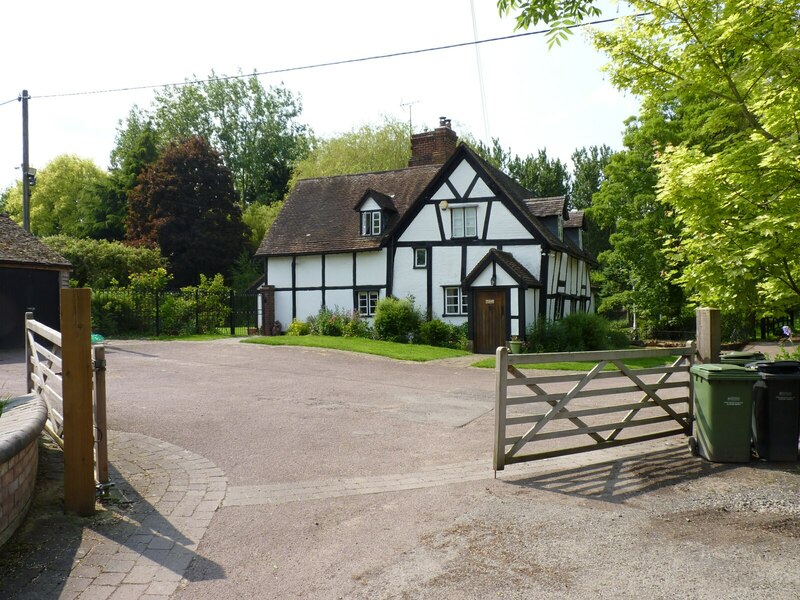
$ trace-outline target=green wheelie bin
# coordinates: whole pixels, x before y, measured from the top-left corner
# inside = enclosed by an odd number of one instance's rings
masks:
[[[694,389],[694,432],[688,443],[693,452],[712,462],[741,463],[749,462],[751,457],[752,403],[753,384],[760,379],[756,371],[736,365],[714,364],[699,364],[692,367],[690,372]]]

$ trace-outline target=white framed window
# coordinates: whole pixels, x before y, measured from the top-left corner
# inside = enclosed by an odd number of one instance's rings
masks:
[[[375,314],[375,310],[379,297],[379,292],[375,290],[369,290],[365,291],[359,291],[357,294],[357,307],[359,316],[366,317],[370,317]]]
[[[457,207],[451,209],[452,238],[464,238],[477,237],[477,207],[473,206]]]
[[[413,252],[414,254],[414,261],[413,268],[426,268],[428,263],[427,262],[428,253],[426,248],[414,248]]]
[[[466,315],[468,311],[467,300],[467,294],[459,287],[444,287],[445,301],[445,315]]]
[[[381,231],[381,211],[361,211],[361,235],[366,236],[371,236],[380,235]]]

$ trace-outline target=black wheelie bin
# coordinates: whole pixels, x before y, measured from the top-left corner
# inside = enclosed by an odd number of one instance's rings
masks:
[[[760,458],[770,461],[798,461],[798,438],[800,438],[800,361],[785,361],[769,362],[763,361],[750,365],[759,371],[760,380],[753,385],[753,436],[756,452]]]

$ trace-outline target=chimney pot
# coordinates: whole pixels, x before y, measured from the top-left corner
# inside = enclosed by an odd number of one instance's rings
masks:
[[[439,124],[441,128],[441,126],[446,126],[447,120],[445,116],[441,116],[439,120]]]

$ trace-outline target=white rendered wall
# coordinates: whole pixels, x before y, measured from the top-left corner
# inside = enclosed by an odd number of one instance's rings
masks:
[[[492,205],[490,220],[487,236],[488,239],[530,239],[531,235],[513,214],[500,201],[494,201]]]
[[[321,307],[322,303],[322,291],[296,291],[296,318],[301,321],[306,321],[308,317],[316,315]]]
[[[494,247],[496,246],[491,245],[487,246],[467,246],[467,259],[466,272],[468,275],[481,259]]]
[[[377,286],[386,284],[386,265],[387,249],[383,249],[373,252],[362,252],[356,254],[356,285],[360,286],[369,285],[373,285]]]
[[[446,184],[442,184],[436,192],[432,195],[431,199],[435,201],[448,200],[456,198],[450,189]]]
[[[518,285],[515,279],[509,274],[498,264],[495,271],[496,277],[495,286],[501,287],[516,286]],[[472,283],[472,287],[492,287],[491,278],[493,274],[492,264],[488,264],[486,268],[481,273]]]
[[[444,303],[443,286],[459,286],[461,282],[461,248],[457,246],[432,247],[432,315],[440,319],[444,312]]]
[[[395,254],[393,288],[393,296],[400,298],[404,298],[410,294],[414,296],[416,305],[424,310],[427,299],[427,269],[417,269],[413,268],[413,252],[412,248],[402,247],[397,249]]]
[[[541,280],[541,247],[538,245],[503,245],[503,251],[511,253],[515,259],[529,271],[537,280]]]
[[[326,255],[325,260],[325,286],[338,286],[353,285],[353,256],[351,252],[344,254],[336,254]]]
[[[538,290],[534,289],[527,289],[525,292],[525,320],[524,329],[527,330],[528,326],[536,320],[538,313],[538,303],[539,301]]]
[[[440,235],[436,213],[439,210],[437,206],[429,203],[425,205],[415,217],[400,237],[399,241],[407,242],[424,241],[440,241]]]
[[[267,272],[268,284],[278,288],[288,287],[292,287],[292,274],[291,269],[292,261],[292,257],[268,257]]]
[[[381,207],[376,203],[372,197],[370,197],[360,206],[360,211],[374,211],[381,210]]]
[[[277,291],[275,294],[275,319],[281,323],[283,329],[285,330],[292,320],[292,293],[289,291]]]
[[[450,182],[461,197],[464,197],[469,186],[472,182],[476,174],[476,173],[466,160],[462,160],[461,162],[452,173],[449,178]]]
[[[354,299],[353,290],[326,290],[325,298],[326,306],[331,310],[338,308],[348,311],[354,311],[354,304],[353,306]]]
[[[322,287],[322,259],[321,255],[311,255],[309,256],[297,256],[295,264],[295,277],[296,287]]]

